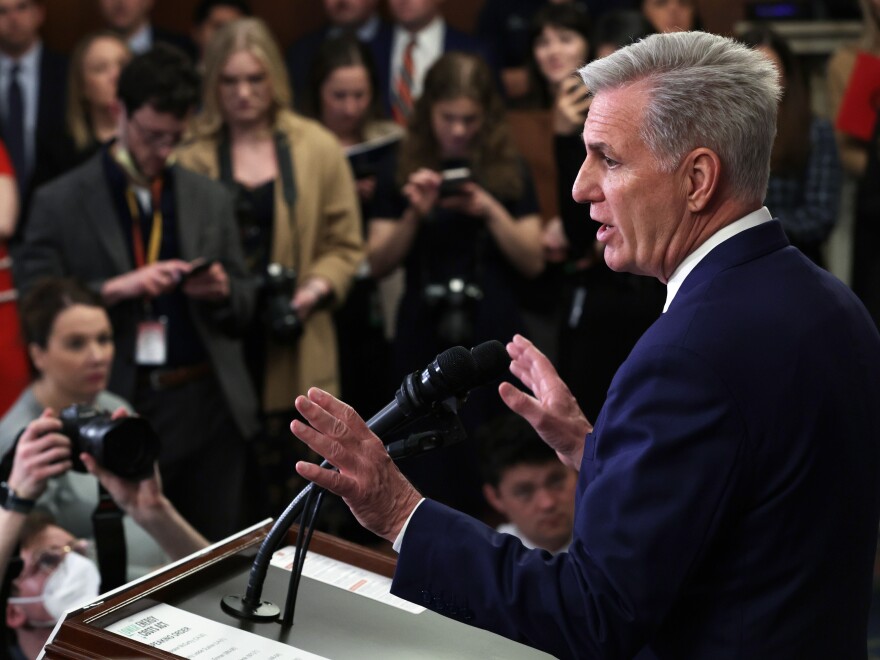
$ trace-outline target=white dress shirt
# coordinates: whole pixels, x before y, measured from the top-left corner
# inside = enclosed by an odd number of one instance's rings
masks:
[[[412,37],[415,36],[416,42],[413,52],[414,75],[411,90],[413,99],[417,99],[421,94],[426,73],[434,63],[443,54],[446,28],[446,23],[442,17],[437,17],[424,28],[414,35],[400,26],[395,25],[390,70],[390,78],[392,90],[402,65],[403,54]]]

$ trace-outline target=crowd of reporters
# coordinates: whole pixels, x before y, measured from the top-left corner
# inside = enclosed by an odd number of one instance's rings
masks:
[[[13,262],[20,299],[3,303],[4,381],[0,443],[10,503],[1,513],[3,567],[20,539],[23,558],[39,533],[66,534],[62,558],[79,538],[92,538],[91,512],[107,494],[122,514],[129,578],[277,512],[301,486],[293,462],[309,456],[289,432],[295,397],[315,385],[340,396],[367,418],[392,397],[395,385],[447,347],[523,335],[536,337],[592,420],[615,371],[642,332],[661,314],[665,292],[656,281],[608,270],[585,209],[572,202],[570,188],[584,155],[580,134],[591,101],[573,70],[651,32],[699,28],[694,5],[686,0],[633,3],[485,3],[475,35],[457,32],[443,21],[440,0],[388,0],[387,22],[374,1],[324,3],[330,23],[283,51],[270,29],[243,1],[200,1],[190,42],[156,30],[149,22],[150,3],[100,2],[108,28],[83,37],[71,55],[66,78],[38,35],[47,8],[36,0],[0,0],[0,115],[6,147],[0,142],[0,234],[6,264]],[[786,88],[768,195],[791,240],[823,266],[823,247],[837,218],[842,172],[830,122],[810,116],[806,81],[784,41],[763,28],[742,37],[780,63]],[[123,479],[98,461],[57,416],[76,403],[107,411],[106,424],[137,413],[156,428],[161,448],[157,466],[137,480]],[[442,457],[415,461],[408,474],[424,492],[492,522],[516,509],[497,465],[481,478],[477,448],[465,446]],[[489,387],[461,416],[493,466],[490,448],[521,431],[497,421],[503,406]],[[13,94],[19,63],[36,52],[54,67],[54,83],[24,83]],[[547,496],[548,514],[526,510],[528,519],[552,518],[554,552],[565,546],[570,509]],[[327,507],[325,529],[367,542],[344,507]],[[10,625],[52,619],[38,602],[12,600]],[[35,502],[55,517],[19,538],[24,513]],[[562,472],[532,488],[573,498],[571,474]],[[844,165],[864,170],[855,147],[838,134]],[[876,29],[878,10],[865,2],[865,21]],[[36,100],[41,110],[24,121],[17,113]],[[26,598],[22,585],[7,579],[15,598]],[[111,218],[102,230],[91,213]],[[522,459],[540,465],[553,456]]]

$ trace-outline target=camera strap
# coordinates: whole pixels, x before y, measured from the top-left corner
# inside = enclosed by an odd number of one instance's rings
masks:
[[[98,504],[92,515],[93,530],[97,557],[101,578],[101,589],[102,593],[127,583],[127,551],[123,526],[123,512],[102,485],[98,482],[98,489],[99,499]]]
[[[275,130],[273,136],[277,163],[282,186],[283,196],[289,210],[291,220],[290,225],[293,234],[291,242],[293,257],[292,266],[298,270],[298,260],[296,256],[296,234],[297,224],[294,216],[296,203],[298,196],[298,190],[291,148],[287,137],[281,130]],[[232,162],[231,146],[228,136],[224,134],[217,144],[217,152],[219,179],[234,195],[236,186]]]

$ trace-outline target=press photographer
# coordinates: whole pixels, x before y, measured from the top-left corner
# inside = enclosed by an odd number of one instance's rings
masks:
[[[379,278],[404,265],[406,282],[398,310],[393,350],[395,379],[411,373],[451,346],[477,344],[527,331],[517,296],[525,280],[536,277],[545,267],[540,243],[541,227],[533,182],[527,167],[517,154],[490,69],[478,57],[452,51],[441,56],[428,71],[395,161],[380,171],[368,231],[368,258],[373,276]],[[477,457],[466,455],[474,450],[463,443],[438,457],[410,460],[404,468],[426,494],[459,509],[476,513],[484,508]],[[503,408],[494,391],[475,393],[462,417],[465,428],[473,430]]]
[[[80,538],[93,538],[92,518],[99,501],[99,483],[109,496],[122,513],[121,522],[127,558],[126,579],[132,579],[208,544],[188,523],[164,495],[154,459],[159,447],[145,421],[126,417],[133,412],[127,402],[105,390],[114,351],[110,321],[99,297],[72,280],[51,278],[34,284],[22,301],[20,311],[29,354],[38,375],[0,422],[0,453],[7,468],[0,493],[4,516],[24,516],[37,506],[50,512],[61,527]],[[82,473],[74,470],[80,461]],[[98,413],[114,410],[112,415]],[[57,416],[63,410],[64,421]]]
[[[461,53],[446,53],[428,72],[394,165],[380,173],[369,229],[368,256],[373,274],[380,278],[403,264],[406,271],[406,285],[398,313],[395,346],[395,367],[399,376],[408,373],[453,344],[473,345],[492,338],[507,337],[524,330],[516,294],[523,280],[537,276],[544,267],[540,243],[540,222],[533,182],[511,139],[502,104],[487,66],[477,58]]]

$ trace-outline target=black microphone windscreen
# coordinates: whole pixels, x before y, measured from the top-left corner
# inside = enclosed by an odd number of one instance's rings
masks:
[[[475,383],[479,385],[488,383],[502,377],[507,373],[510,362],[510,358],[503,344],[497,340],[490,340],[470,349],[477,366],[477,370]]]
[[[467,349],[461,346],[457,346],[446,350],[438,355],[435,362],[442,378],[446,389],[450,393],[466,390],[471,387],[475,380],[477,369],[475,358]]]

